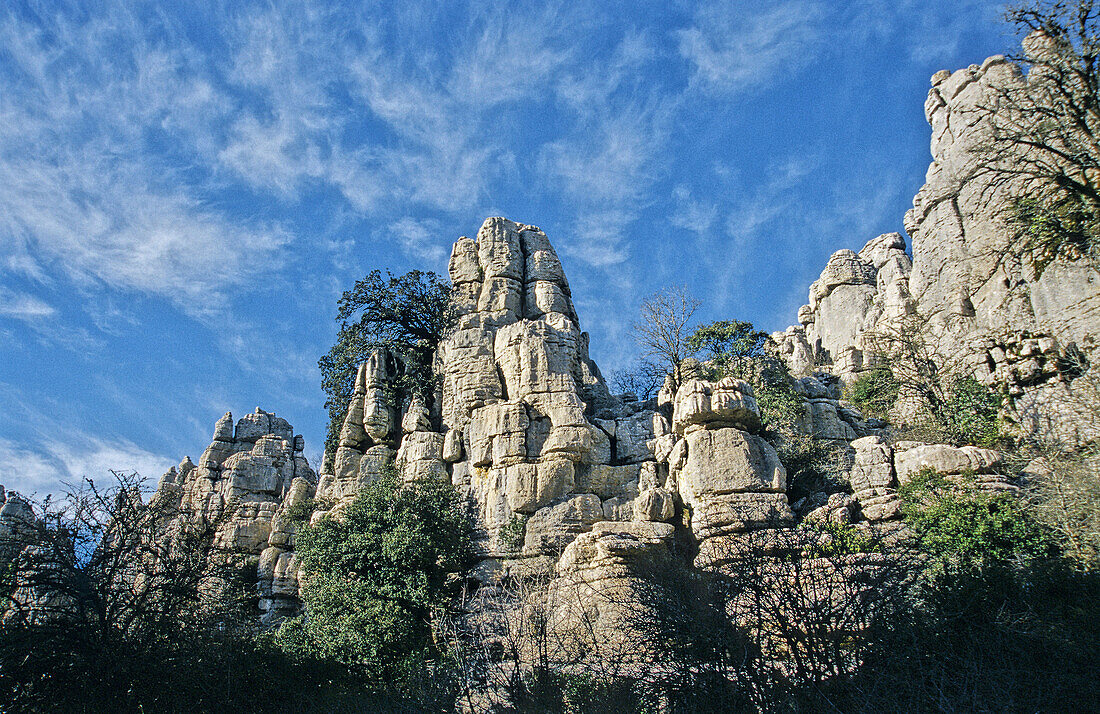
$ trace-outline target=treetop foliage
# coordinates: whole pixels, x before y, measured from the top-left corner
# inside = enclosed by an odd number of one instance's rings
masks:
[[[327,458],[334,454],[341,426],[352,394],[358,365],[366,360],[375,349],[385,348],[398,360],[397,392],[407,395],[418,393],[429,402],[434,390],[431,369],[432,355],[455,319],[449,281],[432,272],[414,270],[399,276],[374,270],[358,282],[339,299],[337,318],[341,326],[334,346],[318,362],[322,375],[322,388],[326,394],[325,406],[331,417],[325,444]]]
[[[326,517],[300,530],[296,536],[296,551],[300,560],[306,613],[281,625],[276,639],[290,653],[334,659],[354,668],[379,688],[404,681],[441,654],[433,641],[433,615],[446,604],[448,575],[460,571],[469,557],[470,523],[464,501],[450,484],[435,481],[402,485],[392,472],[368,485],[338,517]]]
[[[727,320],[710,323],[696,328],[687,339],[686,345],[690,351],[711,364],[713,368],[727,374],[740,375],[744,373],[752,359],[761,355],[769,337],[767,333],[755,330],[751,323],[737,320]]]
[[[339,299],[337,320],[341,321],[342,329],[356,328],[384,343],[415,345],[422,341],[433,348],[442,340],[453,318],[450,302],[450,282],[433,272],[414,270],[397,277],[387,272],[385,280],[380,271],[375,270],[359,281]]]

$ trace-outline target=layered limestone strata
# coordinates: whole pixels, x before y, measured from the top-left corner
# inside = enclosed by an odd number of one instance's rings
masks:
[[[268,622],[300,609],[296,560],[293,553],[293,535],[299,523],[292,519],[292,507],[312,499],[318,479],[304,455],[304,438],[295,435],[288,421],[257,407],[254,413],[246,415],[234,423],[229,411],[216,423],[212,442],[196,464],[186,457],[162,477],[153,499],[169,512],[178,512],[181,518],[205,518],[218,525],[217,543],[229,553],[258,563],[259,606]],[[169,533],[174,524],[168,521],[163,528]]]
[[[574,538],[602,520],[631,520],[633,503],[647,486],[657,488],[656,462],[648,442],[670,431],[666,417],[638,403],[624,405],[611,398],[599,370],[588,356],[588,334],[581,332],[561,263],[547,236],[540,229],[501,218],[486,219],[475,240],[463,237],[455,243],[448,269],[459,301],[457,326],[438,348],[434,369],[443,381],[439,395],[441,439],[418,438],[431,458],[441,457],[453,483],[468,494],[478,510],[478,550],[485,557],[556,555]],[[658,498],[645,513],[671,518],[669,507]],[[514,533],[508,543],[500,537],[505,529]],[[515,532],[524,523],[522,538]]]
[[[332,473],[323,473],[317,487],[318,498],[336,502],[353,498],[361,488],[377,477],[392,464],[395,458],[400,426],[397,414],[390,397],[393,379],[398,367],[393,357],[384,349],[374,351],[368,360],[359,366],[351,400],[341,430]]]
[[[981,148],[992,139],[987,107],[1001,94],[1021,90],[1043,77],[1024,76],[1016,65],[998,55],[959,71],[935,73],[924,109],[932,130],[932,162],[903,224],[911,240],[911,261],[900,234],[888,234],[872,239],[858,252],[837,250],[810,289],[808,303],[798,311],[799,325],[771,335],[794,373],[801,375],[822,367],[849,382],[870,366],[872,336],[901,330],[910,315],[924,342],[945,362],[989,385],[1003,386],[1016,400],[1017,415],[1024,426],[1075,444],[1099,437],[1100,433],[1087,414],[1098,406],[1076,404],[1068,384],[1088,365],[1100,326],[1100,275],[1083,263],[1054,262],[1041,277],[1005,252],[1011,242],[1012,183],[997,183],[983,165]],[[1036,34],[1024,42],[1027,53],[1042,52],[1047,38]]]

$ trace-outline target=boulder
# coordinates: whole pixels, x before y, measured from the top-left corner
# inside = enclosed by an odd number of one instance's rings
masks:
[[[525,553],[530,555],[541,554],[556,556],[581,533],[587,532],[596,523],[603,520],[602,504],[598,496],[591,494],[582,494],[568,498],[557,503],[540,509],[533,514],[527,522],[524,549]]]
[[[783,492],[786,486],[786,472],[772,446],[760,437],[732,428],[700,430],[689,433],[684,440],[687,444],[687,458],[677,482],[684,502],[693,503],[710,496],[738,492]]]
[[[972,446],[956,447],[942,444],[920,445],[902,450],[899,442],[894,454],[894,465],[898,482],[902,485],[908,483],[917,472],[927,468],[946,474],[962,474],[968,472],[976,474],[993,474],[1002,466],[1002,458],[999,452]]]
[[[752,431],[758,430],[761,425],[759,408],[754,397],[751,385],[747,382],[732,378],[726,378],[716,383],[697,380],[685,382],[677,391],[673,411],[673,430],[678,434],[683,434],[687,426],[701,424],[714,424]]]

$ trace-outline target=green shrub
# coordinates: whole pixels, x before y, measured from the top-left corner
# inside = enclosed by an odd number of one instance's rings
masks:
[[[553,667],[537,667],[526,676],[523,689],[515,693],[515,709],[508,711],[541,712],[548,714],[645,714],[655,710],[635,688],[636,683],[631,678],[610,676],[583,668],[569,670]]]
[[[502,545],[506,548],[512,551],[518,551],[522,549],[524,544],[526,524],[529,519],[529,515],[518,513],[514,513],[508,522],[501,529],[499,536]]]
[[[990,446],[998,441],[1001,431],[998,419],[998,415],[1001,399],[996,393],[970,376],[958,378],[954,381],[947,400],[942,409],[942,416],[957,443]]]
[[[294,522],[308,522],[314,511],[320,509],[325,511],[325,507],[313,498],[309,498],[286,509],[284,513],[285,518]]]
[[[1052,554],[1052,540],[1020,499],[1009,493],[986,493],[977,488],[972,475],[964,475],[952,481],[939,472],[926,468],[899,490],[904,518],[912,529],[922,550],[954,568],[968,568],[1001,565],[1043,557]]]
[[[886,419],[898,396],[899,388],[899,383],[890,370],[885,367],[878,367],[864,374],[857,379],[845,389],[847,399],[853,404],[866,416]]]
[[[918,556],[912,560],[921,571],[911,590],[911,606],[878,624],[871,650],[863,661],[854,690],[869,703],[862,711],[1098,711],[1090,696],[1100,659],[1094,642],[1100,635],[1100,579],[1069,566],[1023,500],[1006,493],[990,494],[978,489],[972,477],[947,477],[927,468],[900,490],[904,518],[913,531]],[[897,549],[898,557],[906,558],[905,549]]]
[[[1072,261],[1084,259],[1095,261],[1100,250],[1100,227],[1097,223],[1095,209],[1088,206],[1078,196],[1067,194],[1059,198],[1053,198],[1044,201],[1032,196],[1025,196],[1016,201],[1009,216],[1017,231],[1020,242],[1018,253],[1029,260],[1037,275],[1041,276],[1052,262],[1060,258]]]
[[[807,546],[804,554],[808,557],[834,557],[848,555],[881,552],[881,545],[873,537],[851,524],[831,522],[826,522],[819,524],[812,524],[804,523],[799,527],[811,531],[818,531],[826,537]]]
[[[327,517],[300,530],[296,537],[296,550],[300,558],[306,614],[283,623],[275,638],[286,651],[301,656],[336,660],[357,670],[365,680],[380,687],[406,681],[439,656],[432,639],[433,618],[446,603],[448,574],[459,571],[469,554],[470,526],[464,502],[451,484],[432,482],[401,485],[392,472],[370,484],[338,518]]]

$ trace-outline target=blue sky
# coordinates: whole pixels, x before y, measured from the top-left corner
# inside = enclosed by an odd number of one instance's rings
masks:
[[[633,359],[630,324],[643,297],[668,285],[684,285],[703,301],[702,320],[740,318],[772,331],[789,325],[830,253],[902,227],[902,217],[927,170],[929,133],[922,107],[930,76],[1011,49],[1015,41],[989,0],[790,0],[771,2],[360,3],[236,2],[227,11],[192,2],[9,2],[0,11],[0,484],[29,493],[53,491],[61,480],[103,476],[108,468],[137,469],[153,479],[186,454],[198,458],[222,412],[244,413],[259,405],[285,417],[307,438],[307,453],[316,465],[325,421],[316,360],[334,340],[336,298],[369,270],[445,269],[450,245],[461,234],[474,234],[485,216],[500,215],[543,227],[561,254],[583,327],[592,334],[593,355],[607,374]]]

